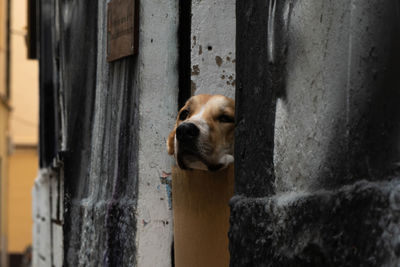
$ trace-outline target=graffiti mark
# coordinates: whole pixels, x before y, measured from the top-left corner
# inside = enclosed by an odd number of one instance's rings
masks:
[[[161,176],[160,178],[161,184],[164,184],[165,186],[168,199],[168,206],[171,211],[172,207],[172,180],[170,176],[171,174],[172,173],[168,173],[163,171]]]

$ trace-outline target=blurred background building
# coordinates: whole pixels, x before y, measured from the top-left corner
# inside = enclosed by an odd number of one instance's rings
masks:
[[[18,266],[26,249],[32,244],[32,230],[31,193],[34,179],[37,174],[38,166],[38,155],[37,151],[38,135],[38,72],[37,61],[28,59],[27,40],[27,1],[22,0],[12,1],[0,0],[0,7],[0,176],[1,180],[0,189],[0,232],[1,266]]]
[[[8,45],[9,43],[7,27],[8,17],[8,4],[6,0],[1,0],[0,3],[0,254],[0,262],[1,266],[5,265],[7,261],[7,206],[8,168],[9,144],[9,138],[8,134],[9,130],[9,118],[11,109],[10,102],[9,71],[8,65],[9,61]]]

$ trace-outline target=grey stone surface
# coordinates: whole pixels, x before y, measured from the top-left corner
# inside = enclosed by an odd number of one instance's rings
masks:
[[[285,32],[288,49],[285,65],[284,80],[284,92],[277,102],[275,134],[275,151],[274,156],[277,191],[316,189],[328,186],[332,187],[364,178],[378,180],[394,170],[400,157],[398,147],[400,94],[398,89],[400,85],[398,78],[400,64],[395,62],[400,58],[397,51],[400,19],[398,15],[399,7],[397,1],[351,1],[326,1],[309,0],[305,1],[286,1],[288,12],[277,10],[277,16],[284,16],[286,27],[275,30]]]
[[[165,139],[174,121],[177,103],[177,18],[177,2],[171,2],[161,4],[157,1],[140,2],[139,54],[110,63],[106,61],[106,16],[107,1],[59,1],[60,7],[59,21],[55,21],[55,31],[59,26],[58,33],[61,41],[52,45],[60,45],[60,100],[62,104],[61,113],[63,120],[63,153],[65,180],[64,266],[169,266],[171,259],[172,231],[172,215],[167,185],[162,183],[160,177],[169,172],[172,161],[165,151]]]
[[[202,1],[194,0],[192,2],[191,55],[191,89],[193,94],[221,94],[229,97],[234,98],[235,92],[236,77],[235,72],[236,63],[235,52],[235,37],[236,23],[235,8],[236,0],[200,0]]]
[[[235,115],[235,193],[253,197],[261,197],[273,193],[274,172],[273,166],[274,134],[276,82],[271,80],[273,71],[269,69],[268,58],[268,14],[269,8],[268,1],[237,1],[237,50],[236,54],[237,60],[236,70],[237,76]]]
[[[230,238],[231,266],[399,266],[399,243],[399,231],[398,191],[400,181],[398,173],[400,114],[399,67],[400,21],[398,1],[277,1],[239,1],[237,7],[237,124],[235,155],[235,195],[231,202],[231,221]]]
[[[178,46],[177,42],[178,16],[178,0],[172,1],[141,1],[140,18],[140,38],[138,60],[138,72],[135,78],[135,85],[139,90],[138,160],[138,198],[136,218],[137,222],[136,244],[137,248],[136,258],[138,266],[154,266],[167,267],[171,266],[173,238],[173,226],[172,207],[171,184],[165,181],[171,179],[171,167],[174,163],[173,158],[168,155],[166,149],[166,139],[176,120],[178,93]]]
[[[55,173],[45,169],[41,169],[38,174],[38,178],[35,181],[32,192],[33,200],[32,206],[33,226],[33,241],[32,262],[33,266],[52,266],[52,250],[51,246],[52,242],[52,237],[51,230],[52,226],[51,215],[51,192],[50,188],[51,178]]]
[[[358,182],[350,186],[346,186],[336,191],[319,191],[312,193],[298,192],[286,193],[268,198],[248,198],[237,196],[231,200],[232,212],[230,238],[231,262],[231,266],[370,266],[396,266],[400,264],[399,238],[400,230],[399,193],[400,183],[396,180],[386,182],[379,182],[373,183],[365,181]]]

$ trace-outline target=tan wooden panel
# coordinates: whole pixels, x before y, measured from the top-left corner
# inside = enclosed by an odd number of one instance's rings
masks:
[[[174,231],[175,253],[175,262],[177,267],[220,267],[229,266],[228,234],[230,209],[228,204],[230,199],[233,195],[233,185],[234,177],[233,164],[226,169],[215,173],[203,171],[185,171],[181,170],[177,167],[173,168],[173,195]]]

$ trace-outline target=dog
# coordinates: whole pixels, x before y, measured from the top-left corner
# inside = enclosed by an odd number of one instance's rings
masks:
[[[183,108],[179,111],[174,128],[169,135],[167,141],[167,150],[169,154],[174,156],[180,169],[197,169],[211,171],[217,171],[226,167],[230,164],[234,162],[234,135],[235,121],[234,117],[235,109],[235,103],[233,99],[220,95],[212,95],[202,94],[191,97],[186,103]]]

